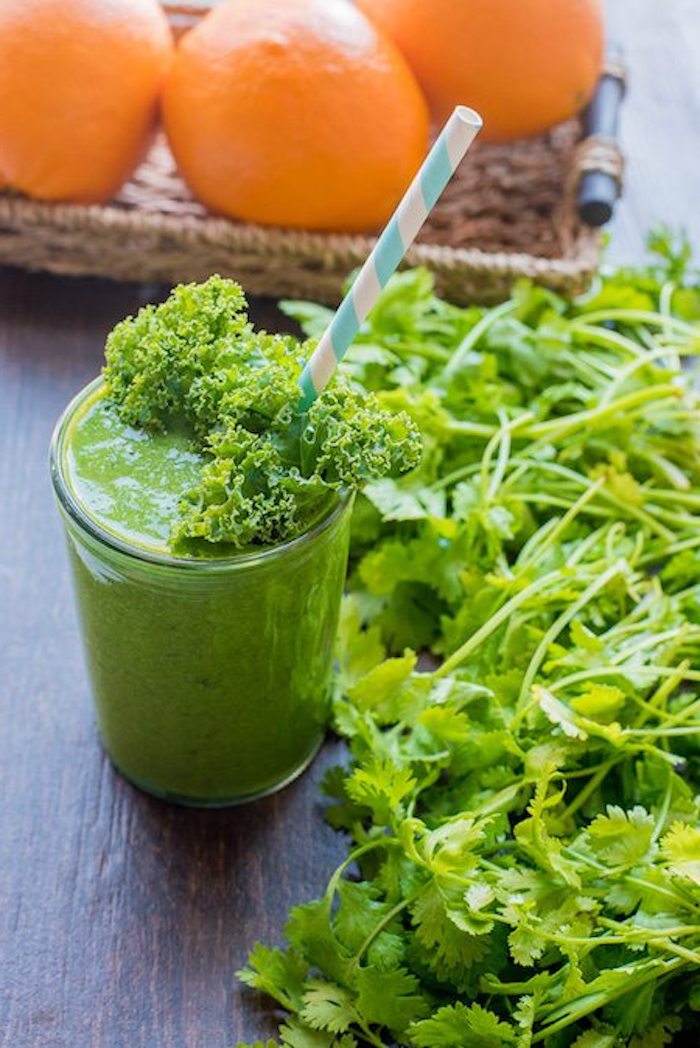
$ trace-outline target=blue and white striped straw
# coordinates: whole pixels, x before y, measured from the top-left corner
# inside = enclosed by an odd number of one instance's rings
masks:
[[[347,294],[303,370],[299,382],[302,391],[301,408],[305,411],[325,387],[388,280],[396,270],[482,126],[482,120],[476,112],[464,106],[458,106],[451,115]]]

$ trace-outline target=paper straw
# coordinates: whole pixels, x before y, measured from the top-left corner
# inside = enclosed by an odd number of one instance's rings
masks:
[[[299,384],[302,390],[301,407],[305,411],[325,387],[390,277],[396,270],[482,126],[482,119],[475,111],[459,105],[449,118],[417,174],[339,307],[300,376]]]

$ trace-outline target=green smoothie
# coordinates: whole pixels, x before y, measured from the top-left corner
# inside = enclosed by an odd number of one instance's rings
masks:
[[[228,556],[225,549],[210,545],[191,560],[171,556],[167,538],[181,492],[196,480],[202,462],[184,431],[150,435],[123,424],[97,382],[71,407],[57,436],[54,460],[55,477],[66,524],[80,619],[101,737],[115,765],[137,785],[159,796],[184,803],[218,806],[259,796],[287,782],[302,770],[319,745],[327,718],[334,638],[347,559],[351,498],[337,497],[310,531],[276,547]]]
[[[74,399],[56,428],[51,455],[52,478],[67,537],[87,662],[102,740],[115,765],[133,782],[157,796],[188,804],[216,806],[247,800],[279,788],[303,770],[318,746],[328,717],[335,635],[347,561],[353,493],[367,479],[399,474],[417,464],[421,448],[415,426],[405,412],[384,410],[378,400],[337,376],[310,406],[302,406],[298,377],[311,348],[288,337],[257,332],[248,320],[244,295],[236,283],[215,276],[203,284],[177,287],[163,305],[146,307],[119,324],[107,339],[104,374]]]

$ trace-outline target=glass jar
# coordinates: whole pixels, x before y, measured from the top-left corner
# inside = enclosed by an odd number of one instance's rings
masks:
[[[137,786],[161,798],[183,804],[218,807],[250,800],[282,788],[304,770],[320,745],[328,713],[334,642],[347,563],[352,496],[335,496],[326,514],[308,531],[282,544],[221,559],[186,559],[145,550],[107,532],[73,495],[66,469],[67,435],[73,415],[95,387],[94,383],[75,398],[58,423],[51,447],[51,475],[66,534],[87,665],[102,743],[117,769]]]

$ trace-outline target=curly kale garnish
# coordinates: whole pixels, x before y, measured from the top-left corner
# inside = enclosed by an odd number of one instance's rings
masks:
[[[245,295],[235,282],[215,276],[204,283],[178,286],[163,305],[146,307],[117,325],[107,340],[105,376],[108,394],[124,423],[153,431],[166,431],[175,419],[191,427],[197,446],[206,456],[199,485],[183,495],[180,519],[173,523],[173,547],[195,540],[232,544],[236,547],[280,542],[301,532],[317,518],[335,490],[360,487],[367,481],[402,474],[417,465],[421,447],[417,429],[406,414],[386,412],[373,395],[358,392],[339,376],[305,413],[299,409],[298,375],[312,347],[290,337],[257,332],[248,320]]]

